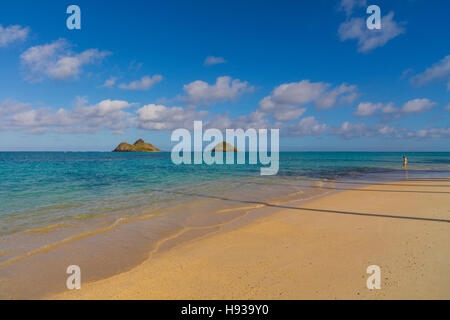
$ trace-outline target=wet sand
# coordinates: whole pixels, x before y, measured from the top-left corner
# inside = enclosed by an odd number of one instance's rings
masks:
[[[323,299],[450,299],[450,179],[418,179],[374,185],[336,193],[296,205],[274,205],[276,213],[265,215],[250,223],[234,227],[224,227],[191,241],[180,242],[157,253],[130,270],[105,279],[89,283],[82,282],[81,290],[68,291],[46,297],[50,299]],[[366,270],[369,265],[378,265],[381,269],[381,290],[369,290],[366,286],[367,275]]]

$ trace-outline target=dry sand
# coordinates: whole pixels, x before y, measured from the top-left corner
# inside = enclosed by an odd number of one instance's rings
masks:
[[[82,284],[82,290],[68,291],[48,298],[55,299],[326,299],[450,299],[450,179],[423,179],[376,185],[337,193],[301,204],[299,209],[281,209],[276,213],[234,230],[223,231],[197,240],[178,245],[149,259],[130,271],[96,282]],[[369,290],[366,286],[366,268],[370,265],[378,265],[381,269],[381,290]]]

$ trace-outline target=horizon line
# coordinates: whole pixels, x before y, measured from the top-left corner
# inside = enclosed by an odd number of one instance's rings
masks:
[[[450,153],[450,151],[445,151],[439,150],[440,151],[407,150],[401,150],[397,151],[387,150],[315,150],[307,149],[305,150],[280,150],[279,153],[283,153],[310,152],[339,152],[343,153],[348,152],[354,152],[377,153],[412,153],[416,152],[429,153]],[[1,150],[0,148],[0,153],[11,153],[26,152],[30,153],[37,152],[60,153],[83,153],[89,152],[106,153],[171,153],[171,151],[162,150],[158,152],[118,152],[103,150],[44,150]],[[250,151],[244,151],[248,154]],[[250,152],[259,152],[257,151],[252,151]],[[188,153],[194,153],[193,151]]]

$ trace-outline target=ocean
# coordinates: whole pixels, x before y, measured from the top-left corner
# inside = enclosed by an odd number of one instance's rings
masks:
[[[402,153],[330,152],[280,153],[280,170],[276,176],[261,177],[259,173],[260,165],[173,165],[169,153],[121,153],[87,152],[0,152],[0,236],[57,223],[78,221],[101,215],[120,213],[124,215],[136,215],[145,210],[171,206],[193,198],[245,192],[255,188],[255,184],[270,185],[272,195],[277,194],[275,186],[277,182],[308,187],[310,182],[320,179],[328,181],[343,178],[356,179],[368,176],[379,179],[389,177],[402,179],[406,174],[402,166]],[[409,174],[447,174],[450,169],[450,153],[405,153],[409,160],[407,169]]]
[[[86,268],[99,264],[98,259],[107,259],[108,263],[101,271],[92,272],[88,279],[96,279],[131,267],[148,256],[148,252],[160,247],[162,239],[172,238],[189,239],[215,230],[226,224],[247,216],[250,210],[263,208],[267,203],[276,204],[316,197],[331,192],[394,180],[450,177],[450,152],[420,153],[322,152],[280,152],[279,173],[274,176],[260,176],[261,165],[174,165],[168,153],[57,152],[0,152],[0,284],[15,278],[22,279],[25,266],[33,261],[37,265],[48,263],[49,252],[61,259],[61,266],[75,259]],[[36,297],[37,293],[30,289],[11,290],[11,286],[20,286],[18,281],[0,288],[0,296],[15,296]],[[407,168],[402,167],[402,155],[408,156]]]

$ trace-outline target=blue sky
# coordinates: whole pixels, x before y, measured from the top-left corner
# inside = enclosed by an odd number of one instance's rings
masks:
[[[0,3],[0,150],[110,150],[123,141],[131,142],[141,137],[166,151],[171,149],[170,134],[175,128],[190,127],[194,120],[203,120],[205,127],[224,128],[280,128],[281,150],[432,151],[450,151],[450,22],[448,18],[449,1],[374,1],[354,0],[332,1],[151,1],[21,1]],[[365,21],[369,15],[365,10],[374,3],[381,8],[382,30],[368,30]],[[68,30],[66,8],[74,3],[81,8],[81,30]]]

